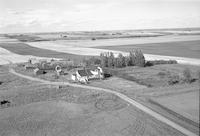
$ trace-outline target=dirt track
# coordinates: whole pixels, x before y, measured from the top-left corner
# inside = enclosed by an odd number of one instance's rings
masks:
[[[92,89],[100,91],[105,91],[103,92],[111,93],[117,96],[126,101],[132,105],[136,107],[146,113],[150,115],[160,121],[170,126],[184,134],[190,136],[196,136],[198,135],[194,133],[173,122],[161,115],[155,112],[143,105],[139,103],[132,99],[131,99],[125,95],[108,89],[98,88],[100,87],[94,87],[83,85],[73,84],[66,82],[53,82],[40,79],[28,76],[15,72],[14,69],[10,69],[9,71],[13,74],[29,80],[30,80],[43,83],[45,84],[58,85],[65,85],[74,87],[78,87],[88,89]]]

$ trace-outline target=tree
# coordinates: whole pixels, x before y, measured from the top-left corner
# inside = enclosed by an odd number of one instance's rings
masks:
[[[135,54],[135,64],[133,65],[143,67],[145,66],[145,58],[142,52],[141,51],[141,50],[136,49],[135,52],[134,56]]]
[[[100,55],[101,65],[104,67],[108,67],[108,60],[107,53],[101,53]]]
[[[119,61],[117,56],[114,60],[114,67],[118,67],[119,63],[118,65]]]
[[[125,66],[129,66],[130,59],[129,56],[126,56],[125,59]]]
[[[140,49],[139,51],[137,48],[137,50],[133,50],[129,52],[129,56],[123,56],[120,52],[116,58],[115,59],[113,52],[111,52],[101,53],[100,56],[101,65],[105,67],[118,67],[135,66],[139,66],[144,67],[145,65],[145,59],[143,54]]]
[[[135,55],[134,50],[133,50],[129,52],[129,61],[128,66],[134,66],[135,64]]]
[[[108,55],[109,53],[108,62],[108,67],[114,67],[114,62],[115,58],[113,52],[109,52]]]
[[[198,74],[199,86],[199,92],[200,90],[200,71],[199,69]]]
[[[94,57],[92,57],[88,60],[90,64],[94,65],[98,65],[101,64],[101,60],[99,58],[92,56]]]
[[[121,68],[123,64],[121,63],[123,63],[122,60],[123,56],[120,52],[117,58],[117,63],[116,67]]]
[[[125,66],[125,57],[121,54],[123,53],[119,53],[117,59],[118,57],[117,62],[117,67],[119,67],[120,68]]]
[[[188,68],[186,68],[183,72],[183,74],[184,78],[187,83],[191,83],[192,82],[192,78],[190,69]]]

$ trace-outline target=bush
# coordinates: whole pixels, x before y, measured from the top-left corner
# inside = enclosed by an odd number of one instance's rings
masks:
[[[185,82],[190,83],[193,81],[191,74],[191,72],[189,68],[186,68],[183,72],[183,74]]]
[[[96,65],[100,65],[101,64],[101,60],[99,58],[95,57],[90,57],[92,58],[83,58],[82,63],[83,61],[83,64],[87,65],[85,66]]]
[[[153,61],[147,61],[145,65],[146,66],[150,66],[164,64],[177,64],[177,61],[175,60],[155,60]]]
[[[148,61],[145,63],[145,67],[153,66],[154,64],[153,65],[152,61]]]
[[[177,75],[173,75],[175,76],[170,76],[168,81],[168,85],[173,85],[179,83],[180,79],[181,78]]]
[[[159,72],[157,75],[161,78],[164,78],[165,77],[167,73],[163,72]]]
[[[198,72],[198,76],[199,84],[200,86],[200,69]]]

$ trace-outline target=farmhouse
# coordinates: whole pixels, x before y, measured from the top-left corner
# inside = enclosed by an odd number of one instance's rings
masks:
[[[77,79],[76,74],[72,74],[71,77],[73,81],[77,81]]]
[[[101,67],[97,66],[93,66],[89,68],[91,72],[94,76],[94,78],[100,78],[100,79],[104,78],[103,71]]]
[[[95,67],[91,68],[84,69],[86,68],[79,70],[77,70],[75,74],[72,74],[71,78],[73,81],[77,81],[81,82],[86,83],[90,80],[93,79],[102,79],[103,77],[103,72],[102,68],[98,67],[93,68]]]

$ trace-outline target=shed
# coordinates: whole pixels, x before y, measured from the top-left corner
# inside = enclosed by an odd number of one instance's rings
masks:
[[[24,65],[24,68],[27,70],[32,70],[36,68],[37,68],[37,66],[33,64],[28,63]]]
[[[37,68],[35,69],[34,70],[34,74],[37,75],[45,74],[46,72],[43,70],[39,70],[41,69]]]
[[[71,78],[73,81],[77,81],[77,79],[76,74],[72,74],[71,77]]]

